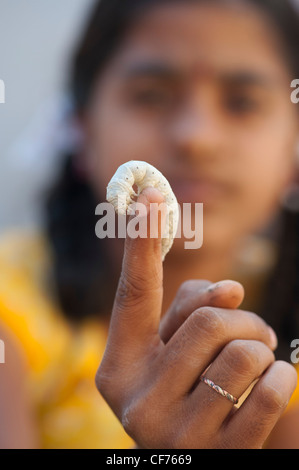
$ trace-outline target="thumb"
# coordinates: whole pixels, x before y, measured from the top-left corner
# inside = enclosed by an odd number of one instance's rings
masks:
[[[145,189],[138,197],[136,207],[139,212],[138,216],[131,217],[128,223],[121,274],[115,298],[111,319],[110,340],[114,338],[120,347],[124,342],[139,347],[158,333],[162,305],[163,291],[162,242],[161,235],[164,228],[166,217],[165,205],[157,206],[165,201],[162,195],[157,189],[150,187]],[[132,228],[139,226],[140,236],[135,237]],[[141,206],[144,210],[139,210]]]

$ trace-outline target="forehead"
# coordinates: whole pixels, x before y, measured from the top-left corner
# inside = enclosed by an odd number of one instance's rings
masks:
[[[119,70],[133,68],[146,61],[169,65],[178,68],[182,72],[189,72],[195,70],[209,70],[217,73],[226,72],[233,72],[237,69],[251,71],[256,71],[284,80],[289,78],[289,71],[283,59],[279,37],[267,16],[251,6],[244,4],[218,5],[183,3],[154,7],[143,12],[129,30],[111,64],[115,68]]]

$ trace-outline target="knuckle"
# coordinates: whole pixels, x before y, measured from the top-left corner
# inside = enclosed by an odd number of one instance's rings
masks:
[[[270,385],[265,383],[260,384],[258,398],[260,407],[268,414],[272,414],[270,415],[281,413],[287,405],[287,401],[283,393]]]
[[[194,285],[194,281],[190,280],[185,280],[180,286],[178,292],[179,295],[184,297],[185,295],[189,294],[192,289]]]
[[[271,340],[269,327],[265,321],[258,315],[252,312],[244,311],[247,319],[248,321],[248,329],[250,328],[255,337],[260,339],[260,340],[266,344],[270,344]]]
[[[122,368],[114,364],[116,363],[108,358],[103,360],[98,369],[95,375],[95,385],[97,389],[107,403],[111,406],[115,407],[118,411],[122,408],[123,404],[128,398],[132,392],[131,384],[128,375],[123,372]]]
[[[141,397],[133,400],[124,410],[121,417],[121,422],[127,434],[131,436],[132,438],[141,442],[150,441],[154,441],[157,431],[157,425],[158,423],[155,419],[155,414],[151,406],[150,407],[146,397]]]
[[[130,276],[121,275],[118,285],[116,294],[115,298],[116,304],[120,307],[125,309],[129,307],[139,307],[143,303],[145,295],[148,296],[160,294],[162,286],[160,281],[159,274],[152,270],[152,275],[150,279],[146,279],[141,271],[135,271],[134,275],[130,274]]]
[[[212,284],[211,282],[207,280],[189,279],[185,281],[184,281],[179,288],[179,294],[183,296],[188,294],[189,296],[190,292],[197,293],[201,291],[203,291]]]
[[[140,287],[137,282],[136,283],[133,279],[129,279],[123,276],[121,276],[118,287],[117,292],[117,296],[118,300],[125,301],[130,298],[140,295],[142,291]]]
[[[276,360],[276,366],[282,367],[285,374],[287,370],[287,372],[288,378],[291,384],[292,382],[295,390],[296,387],[298,382],[298,376],[297,371],[293,364],[287,362],[282,360]]]
[[[110,372],[106,369],[104,365],[101,364],[98,369],[96,373],[95,380],[95,382],[97,389],[101,394],[104,398],[108,395],[109,391],[112,387],[113,386],[113,382],[111,372]]]
[[[191,328],[203,332],[209,336],[220,336],[224,335],[225,331],[225,323],[223,318],[219,310],[207,307],[201,307],[193,312],[190,317]]]
[[[257,348],[252,342],[244,340],[233,340],[226,346],[227,361],[226,361],[235,372],[241,375],[242,374],[255,370],[260,360],[259,355]]]
[[[122,414],[121,418],[121,422],[123,427],[125,431],[129,436],[134,437],[137,432],[138,428],[138,419],[136,422],[137,415],[136,410],[132,406],[128,406],[124,411]]]
[[[141,300],[143,299],[145,290],[144,288],[144,284],[139,277],[139,279],[132,277],[129,279],[121,275],[118,286],[115,299],[117,305],[121,308],[125,309],[129,307],[135,307],[137,308]]]

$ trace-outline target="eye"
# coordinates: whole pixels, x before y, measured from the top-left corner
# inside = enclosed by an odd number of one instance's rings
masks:
[[[166,87],[147,87],[139,90],[135,90],[132,97],[132,102],[137,105],[146,107],[151,108],[166,108],[171,106],[174,102],[175,98],[174,94],[171,90]]]
[[[233,94],[226,97],[225,102],[225,107],[230,113],[235,114],[247,114],[252,113],[259,110],[260,106],[259,101],[255,98],[249,95],[245,94]]]

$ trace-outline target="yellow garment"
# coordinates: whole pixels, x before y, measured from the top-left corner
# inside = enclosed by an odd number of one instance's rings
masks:
[[[297,386],[289,402],[287,409],[287,411],[294,407],[298,408],[299,406],[299,367],[297,364],[296,366],[297,373],[298,379]]]
[[[41,448],[111,448],[119,449],[132,447],[135,443],[125,433],[117,419],[96,389],[94,381],[95,374],[104,351],[107,335],[106,326],[94,321],[88,320],[78,330],[71,327],[55,304],[48,289],[49,283],[45,277],[51,262],[48,245],[42,235],[18,233],[10,233],[1,237],[0,246],[0,321],[4,322],[14,333],[23,348],[28,366],[28,386],[35,408],[38,420]],[[299,385],[291,399],[290,406],[299,404]]]
[[[121,425],[97,390],[94,377],[104,351],[107,335],[107,328],[94,320],[88,320],[79,328],[75,328],[69,324],[54,303],[45,276],[51,260],[49,250],[45,240],[41,235],[29,233],[25,234],[11,233],[1,237],[0,248],[0,320],[10,328],[21,344],[28,367],[28,387],[36,411],[41,448],[111,448],[119,449],[132,447],[134,443],[124,431]]]

